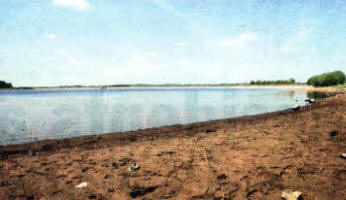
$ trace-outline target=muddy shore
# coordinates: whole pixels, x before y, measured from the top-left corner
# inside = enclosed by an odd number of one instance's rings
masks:
[[[289,110],[253,116],[199,123],[141,130],[118,134],[109,134],[68,139],[45,141],[29,144],[0,147],[0,199],[268,199],[279,199],[282,189],[292,189],[302,191],[305,199],[323,200],[328,199],[346,199],[346,160],[340,158],[340,153],[346,153],[345,133],[346,129],[346,94],[340,94],[296,111]],[[134,162],[138,164],[139,169],[131,173],[127,168]],[[85,188],[75,188],[80,182],[88,182]]]

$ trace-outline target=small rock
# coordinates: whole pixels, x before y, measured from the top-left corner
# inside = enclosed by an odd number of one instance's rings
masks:
[[[299,191],[295,191],[288,189],[284,190],[283,189],[281,196],[282,199],[287,200],[302,200],[302,192]]]
[[[346,159],[346,153],[343,153],[339,156],[343,159]]]
[[[83,182],[79,184],[74,188],[83,188],[87,186],[89,184],[87,182]]]
[[[128,169],[129,172],[132,172],[136,171],[140,168],[136,163],[132,163]]]

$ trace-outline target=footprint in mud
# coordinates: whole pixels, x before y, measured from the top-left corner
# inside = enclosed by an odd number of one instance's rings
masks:
[[[55,177],[58,179],[61,178],[65,178],[67,176],[65,174],[61,174]]]
[[[109,188],[106,190],[110,193],[114,193],[115,191],[115,189],[113,188]]]
[[[222,174],[217,176],[217,180],[224,180],[228,177],[226,176],[228,175]]]
[[[68,181],[64,184],[68,185],[72,184],[72,181]]]
[[[88,199],[93,199],[102,200],[106,199],[100,194],[96,195],[92,194],[88,196]]]
[[[141,197],[147,194],[148,193],[154,192],[157,188],[158,187],[149,187],[145,188],[133,188],[133,190],[129,193],[131,194],[129,194],[131,198],[136,198]]]
[[[86,167],[82,168],[82,173],[84,173],[88,171],[90,169],[94,169],[91,167]]]
[[[62,190],[59,190],[52,192],[52,195],[57,195],[55,194],[61,193],[64,191]]]
[[[108,174],[104,176],[104,179],[108,179],[112,177],[112,176]]]
[[[26,175],[22,174],[20,174],[16,177],[21,178],[25,176]]]
[[[123,158],[119,160],[119,166],[126,166],[131,160],[127,158]]]
[[[176,153],[177,152],[171,151],[163,151],[165,152],[161,152],[155,156],[158,156],[159,157],[165,154],[170,155],[172,155]]]
[[[71,178],[73,179],[82,179],[82,176],[78,175],[73,177]]]
[[[89,160],[89,165],[96,165],[96,161],[92,159]]]

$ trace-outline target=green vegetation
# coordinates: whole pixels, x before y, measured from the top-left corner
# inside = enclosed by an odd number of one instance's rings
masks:
[[[336,72],[324,73],[320,75],[313,76],[310,78],[309,79],[307,83],[316,87],[335,86],[333,85],[344,84],[346,79],[346,78],[345,74],[341,71],[334,71]]]
[[[329,86],[332,88],[342,89],[346,89],[346,83],[337,85],[333,86]]]
[[[11,83],[8,83],[4,81],[0,81],[0,89],[8,89],[13,87]]]
[[[284,80],[261,80],[253,81],[253,79],[250,83],[250,85],[279,85],[292,84],[296,84],[295,79],[291,78],[292,79]]]

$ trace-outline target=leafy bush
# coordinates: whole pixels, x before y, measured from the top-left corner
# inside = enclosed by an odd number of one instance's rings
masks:
[[[345,83],[346,78],[345,74],[341,71],[334,71],[336,72],[324,73],[320,75],[313,76],[310,78],[309,78],[307,83],[316,87],[330,86],[334,85],[343,84]]]
[[[5,88],[12,88],[12,84],[10,83],[8,83],[4,81],[0,81],[0,89]]]

